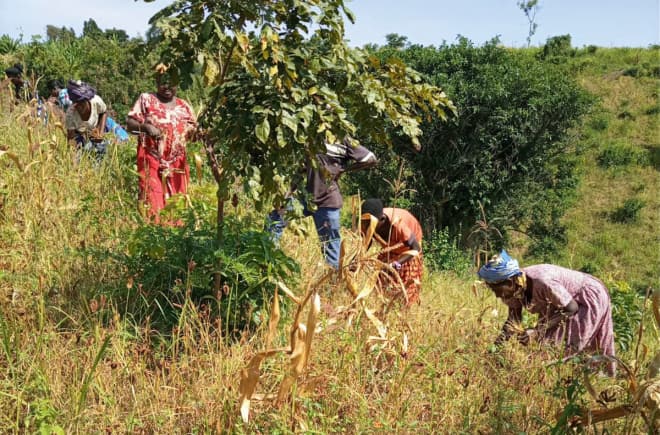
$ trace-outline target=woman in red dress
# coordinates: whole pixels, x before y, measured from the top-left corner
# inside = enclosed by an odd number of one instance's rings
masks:
[[[138,134],[137,165],[139,176],[139,199],[147,205],[147,215],[156,222],[160,221],[158,215],[168,198],[177,193],[186,193],[189,180],[189,168],[186,158],[186,142],[196,128],[196,119],[190,104],[186,101],[176,97],[177,83],[175,76],[168,73],[161,63],[157,68],[157,93],[142,93],[128,114],[127,125],[130,131]]]

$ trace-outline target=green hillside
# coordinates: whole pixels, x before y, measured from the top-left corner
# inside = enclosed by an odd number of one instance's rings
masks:
[[[581,155],[581,180],[577,201],[564,219],[569,231],[569,242],[561,258],[563,263],[575,268],[583,268],[612,281],[626,281],[642,292],[649,286],[658,288],[660,281],[660,186],[660,52],[656,49],[610,49],[598,48],[594,54],[582,49],[571,62],[581,85],[599,98],[599,104],[576,136],[583,151]]]

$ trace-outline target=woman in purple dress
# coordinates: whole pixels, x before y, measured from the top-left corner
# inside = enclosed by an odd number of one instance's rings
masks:
[[[517,262],[503,250],[479,270],[478,275],[509,308],[508,317],[498,338],[497,343],[507,340],[516,333],[512,326],[521,322],[523,308],[539,316],[537,326],[517,335],[518,340],[525,345],[534,340],[558,343],[565,343],[567,357],[584,351],[613,357],[615,353],[613,335],[613,327],[609,294],[605,285],[598,279],[588,274],[549,264],[535,265],[520,269]],[[607,370],[610,375],[615,375],[615,363],[611,359],[607,364]]]

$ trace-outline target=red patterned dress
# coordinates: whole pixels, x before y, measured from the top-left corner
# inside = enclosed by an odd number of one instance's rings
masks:
[[[386,247],[393,247],[398,244],[399,247],[379,255],[379,259],[384,262],[390,263],[400,257],[402,254],[412,249],[406,243],[413,234],[421,247],[422,243],[422,229],[420,224],[416,218],[406,210],[397,208],[384,208],[383,211],[387,216],[391,224],[391,229],[388,238],[383,237],[387,242]],[[419,303],[419,299],[423,269],[423,262],[422,251],[419,254],[402,264],[398,273],[406,289],[408,300],[408,307],[414,303]]]
[[[175,96],[173,105],[161,102],[155,94],[149,93],[142,93],[127,116],[141,123],[149,122],[161,131],[161,137],[157,140],[145,134],[140,134],[138,141],[137,158],[137,164],[139,176],[139,190],[140,200],[147,203],[149,216],[158,222],[158,213],[165,205],[166,200],[175,193],[186,193],[189,180],[189,167],[186,160],[186,137],[188,132],[197,125],[194,113],[189,103]]]

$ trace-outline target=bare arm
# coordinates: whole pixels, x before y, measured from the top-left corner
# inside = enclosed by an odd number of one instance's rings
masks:
[[[104,134],[107,117],[107,113],[105,112],[101,114],[100,113],[98,122],[96,126],[92,132],[92,138],[101,140]]]
[[[508,340],[511,336],[515,335],[514,329],[514,325],[518,325],[522,320],[522,306],[514,308],[509,307],[508,312],[508,316],[502,328],[502,330],[495,342],[496,345],[499,345]]]
[[[127,117],[127,126],[130,132],[134,134],[145,133],[152,137],[156,138],[160,136],[161,133],[159,129],[153,125],[147,122],[141,123],[137,120],[131,117]]]
[[[414,234],[411,234],[410,238],[406,241],[406,245],[410,247],[412,249],[418,251],[416,252],[421,252],[421,247]],[[405,253],[398,257],[396,261],[401,264],[405,263],[414,257],[414,255],[406,253]]]

